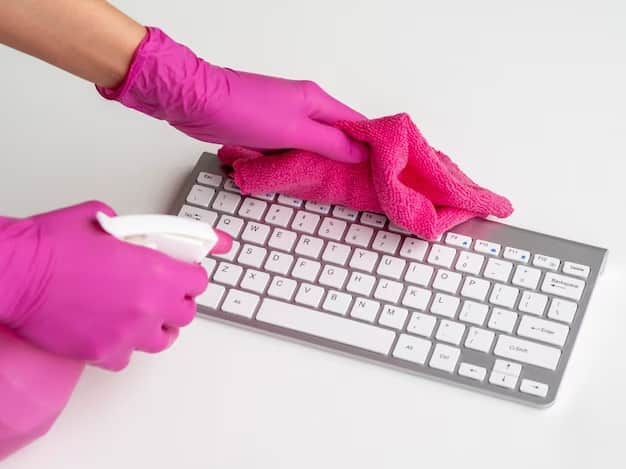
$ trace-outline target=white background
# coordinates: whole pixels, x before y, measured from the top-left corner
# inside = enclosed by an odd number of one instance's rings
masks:
[[[322,0],[124,1],[115,3],[143,23],[157,25],[213,63],[269,74],[316,80],[330,92],[372,118],[406,110],[433,144],[452,156],[477,181],[509,196],[517,209],[509,223],[610,248],[609,262],[597,289],[555,406],[546,410],[533,409],[212,322],[197,320],[183,332],[176,346],[159,356],[136,355],[128,369],[117,375],[91,368],[85,373],[67,409],[47,436],[9,459],[3,466],[10,469],[147,467],[156,468],[473,468],[545,468],[624,467],[623,441],[626,428],[624,361],[626,321],[626,256],[623,215],[626,144],[626,4],[622,1],[354,1]],[[101,99],[90,85],[35,60],[4,48],[0,50],[0,200],[4,214],[24,215],[92,198],[104,199],[122,213],[165,211],[202,150],[216,148],[190,139],[161,123]]]

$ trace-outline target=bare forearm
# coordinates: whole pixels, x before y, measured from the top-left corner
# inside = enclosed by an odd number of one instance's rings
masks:
[[[0,0],[0,42],[57,66],[73,74],[105,87],[114,87],[123,79],[135,49],[145,34],[145,28],[103,0]]]

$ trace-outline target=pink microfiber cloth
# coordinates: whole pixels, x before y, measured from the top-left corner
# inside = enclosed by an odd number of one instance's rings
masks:
[[[356,164],[338,162],[307,151],[292,150],[270,155],[242,147],[223,146],[217,154],[223,163],[232,166],[234,179],[244,194],[275,192],[322,203],[337,204],[360,210],[384,213],[394,223],[423,238],[431,240],[452,227],[473,217],[486,217],[491,214],[501,218],[509,216],[513,209],[507,199],[477,185],[456,166],[448,157],[430,146],[406,113],[392,116],[356,122],[340,122],[336,126],[352,138],[368,143],[370,150],[369,161]]]

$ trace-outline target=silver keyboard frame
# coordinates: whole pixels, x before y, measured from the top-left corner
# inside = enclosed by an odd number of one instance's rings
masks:
[[[386,356],[333,341],[269,324],[198,305],[199,316],[249,328],[276,336],[373,362],[416,375],[423,376],[494,396],[540,408],[547,407],[554,403],[566,368],[583,321],[597,280],[603,269],[608,253],[606,249],[580,243],[484,219],[473,219],[453,228],[454,232],[472,237],[526,250],[589,266],[590,272],[573,321],[556,370],[554,371],[522,363],[522,370],[516,388],[512,390],[489,383],[488,378],[496,358],[493,354],[494,343],[489,354],[464,348],[462,340],[460,347],[461,353],[456,365],[464,361],[486,368],[489,372],[482,383],[456,374],[450,373],[395,358],[390,354]],[[186,198],[201,171],[228,176],[216,156],[205,152],[201,156],[173,203],[170,213],[177,215],[186,202]],[[545,398],[519,392],[519,383],[525,378],[544,383],[550,387]]]

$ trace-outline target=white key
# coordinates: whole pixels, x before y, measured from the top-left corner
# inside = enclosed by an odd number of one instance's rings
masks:
[[[459,298],[443,294],[437,293],[431,305],[430,310],[432,313],[444,316],[451,318],[454,318],[460,302]]]
[[[482,367],[464,362],[460,363],[458,371],[459,375],[475,380],[479,381],[483,381],[486,375],[486,369]]]
[[[323,246],[323,242],[321,239],[306,235],[302,235],[299,240],[294,251],[298,254],[314,258],[318,258],[321,250]]]
[[[225,292],[225,287],[221,285],[213,283],[209,283],[206,290],[200,295],[195,298],[196,303],[198,304],[212,309],[217,310],[219,303]]]
[[[328,217],[323,220],[318,233],[319,236],[337,241],[341,239],[348,223],[344,221],[333,218]]]
[[[313,234],[318,225],[321,218],[318,214],[316,214],[300,210],[296,214],[296,215],[292,223],[292,229],[309,234]]]
[[[222,310],[229,313],[251,318],[259,302],[259,296],[249,293],[234,289],[231,289],[228,293],[222,305]]]
[[[337,289],[341,289],[346,279],[348,272],[346,269],[332,265],[325,265],[319,278],[318,282],[323,285],[332,287]]]
[[[268,243],[269,247],[276,249],[280,249],[287,252],[291,251],[295,242],[297,235],[293,232],[285,230],[281,228],[275,228],[273,231]]]
[[[462,277],[461,274],[441,269],[439,269],[436,274],[433,283],[433,288],[444,291],[450,293],[456,293]]]
[[[427,340],[407,335],[408,334],[400,334],[398,341],[393,352],[393,356],[400,359],[405,360],[422,365],[424,365],[431,347],[431,342]]]
[[[334,242],[328,242],[324,251],[322,255],[322,259],[327,262],[330,262],[341,265],[345,265],[352,249],[349,246],[342,244]]]
[[[378,302],[364,298],[359,297],[355,301],[349,316],[373,323],[377,315],[380,305]]]
[[[246,197],[240,207],[238,213],[240,216],[253,219],[257,221],[261,220],[262,216],[265,211],[267,207],[267,202],[250,197]]]
[[[229,213],[234,214],[241,200],[241,196],[232,192],[220,191],[217,195],[211,207],[220,211]]]
[[[529,341],[509,336],[499,335],[493,354],[521,362],[553,370],[556,369],[561,353],[559,349]]]
[[[408,230],[390,221],[388,227],[390,231],[402,234],[408,235],[412,235],[412,233]]]
[[[506,285],[496,283],[494,286],[489,299],[490,303],[508,308],[512,308],[518,296],[519,290],[516,288]]]
[[[392,278],[398,280],[401,278],[406,262],[405,260],[395,257],[387,255],[383,255],[381,261],[378,266],[377,271],[378,274],[384,276]]]
[[[334,290],[330,290],[327,295],[323,305],[323,309],[340,315],[346,315],[353,296]]]
[[[286,275],[293,262],[293,256],[291,255],[275,251],[271,251],[269,255],[265,264],[265,270],[279,274]]]
[[[431,296],[431,291],[418,287],[412,286],[408,286],[403,299],[402,304],[418,310],[425,311],[429,300]]]
[[[588,277],[590,270],[589,266],[566,261],[563,266],[563,272],[564,274],[576,276],[585,279]]]
[[[302,283],[299,288],[295,298],[295,302],[300,303],[306,306],[317,308],[322,298],[324,293],[324,289],[318,286],[306,283]]]
[[[238,263],[251,267],[260,268],[267,254],[267,250],[258,246],[248,244],[244,244],[238,258]]]
[[[481,326],[483,325],[487,315],[489,309],[487,305],[482,303],[478,303],[473,301],[465,300],[459,314],[459,320],[460,320]]]
[[[237,241],[232,241],[232,244],[230,249],[228,252],[219,254],[213,253],[211,255],[218,258],[229,261],[233,262],[238,252],[240,247],[240,243]]]
[[[530,267],[518,265],[515,271],[512,281],[513,284],[519,286],[532,290],[536,289],[541,275],[541,270]]]
[[[248,222],[241,236],[244,241],[252,242],[256,244],[264,244],[269,236],[270,228],[269,226],[253,222]]]
[[[521,298],[518,308],[520,311],[540,316],[542,315],[547,303],[548,298],[544,295],[527,291],[524,291]]]
[[[522,367],[520,364],[500,359],[496,359],[494,363],[493,370],[499,372],[509,375],[514,376],[519,376],[521,373]]]
[[[342,343],[384,355],[388,354],[396,335],[394,331],[357,321],[321,312],[308,308],[269,299],[265,299],[262,304],[257,315],[257,320],[289,329],[298,331],[333,341]]]
[[[429,254],[428,259],[428,263],[447,268],[451,267],[456,251],[455,249],[450,247],[436,244],[434,244]]]
[[[548,271],[545,275],[541,290],[546,293],[557,295],[563,297],[577,301],[579,301],[582,295],[583,290],[585,286],[585,281],[549,272]]]
[[[506,361],[500,360],[499,359],[495,361],[494,367],[488,381],[493,384],[511,389],[515,388],[521,369],[521,365]]]
[[[206,271],[209,278],[210,278],[217,264],[217,261],[213,259],[209,258],[203,258],[201,261],[201,265],[205,270]]]
[[[521,392],[541,397],[546,397],[549,389],[548,385],[543,383],[527,379],[522,379],[520,387]]]
[[[301,199],[288,196],[282,194],[278,196],[278,202],[282,204],[297,208],[299,208],[302,206],[303,202]]]
[[[337,218],[353,222],[357,219],[358,212],[352,209],[342,206],[337,205],[333,209],[332,215]]]
[[[346,243],[362,247],[367,247],[373,235],[373,230],[372,228],[357,224],[351,224],[347,234],[346,233],[345,241]]]
[[[217,267],[217,269],[213,277],[213,280],[220,283],[223,283],[234,286],[236,285],[243,272],[243,268],[242,267],[225,262],[220,262]]]
[[[484,256],[477,254],[463,251],[460,254],[458,259],[456,263],[456,270],[474,275],[478,275],[484,261]]]
[[[528,251],[520,249],[509,247],[505,247],[503,254],[503,257],[506,259],[511,260],[522,263],[527,263],[530,258],[530,254]]]
[[[283,228],[287,227],[295,211],[292,208],[283,206],[278,204],[275,204],[270,207],[265,217],[265,221],[270,224],[279,226]]]
[[[433,267],[415,262],[411,262],[406,272],[405,277],[405,281],[419,285],[423,286],[427,286],[429,283],[434,271]]]
[[[508,279],[513,266],[513,264],[509,262],[498,259],[490,258],[487,263],[487,265],[483,274],[485,278],[496,280],[502,282],[507,282]]]
[[[404,241],[400,250],[400,256],[408,258],[414,260],[418,261],[422,261],[424,257],[429,245],[426,241],[414,238],[407,237]]]
[[[517,335],[540,341],[549,343],[561,347],[565,344],[569,331],[569,327],[568,326],[551,321],[526,315],[524,315],[521,320],[517,331]]]
[[[569,324],[573,321],[577,308],[577,304],[573,302],[556,298],[553,298],[548,312],[548,316],[549,318],[565,322]]]
[[[535,254],[533,258],[533,265],[537,267],[552,270],[557,270],[560,264],[560,260],[556,258],[540,254]]]
[[[468,334],[465,341],[465,347],[471,349],[483,352],[488,353],[494,340],[495,336],[494,332],[480,328],[475,327],[471,326],[469,330]]]
[[[436,344],[436,345],[429,363],[430,367],[451,373],[454,371],[457,362],[460,355],[460,349],[450,346],[442,344]]]
[[[407,332],[427,337],[430,337],[437,321],[436,317],[427,314],[416,312],[412,312],[411,318],[407,327]]]
[[[465,248],[467,248],[471,245],[472,239],[471,237],[451,232],[449,232],[445,238],[445,243],[449,245]]]
[[[517,320],[517,314],[511,311],[501,309],[497,308],[493,308],[491,316],[488,323],[489,328],[508,333],[512,333],[514,327]]]
[[[188,205],[183,205],[178,215],[182,217],[189,218],[205,223],[212,226],[215,222],[217,218],[217,213],[212,211],[190,206]]]
[[[253,194],[252,196],[256,198],[268,201],[273,201],[276,195],[274,192],[265,192],[267,193],[257,194]]]
[[[408,314],[408,310],[404,308],[388,305],[384,305],[379,318],[378,323],[385,326],[400,330],[402,329],[406,321]]]
[[[303,258],[298,258],[295,264],[291,274],[295,278],[305,280],[309,282],[314,282],[321,268],[321,264],[316,261]]]
[[[244,222],[242,219],[234,217],[227,215],[222,215],[216,227],[217,228],[229,234],[234,238],[238,237],[240,232],[243,227]]]
[[[361,223],[379,228],[383,228],[387,219],[384,215],[368,212],[363,212],[361,216]]]
[[[224,184],[224,188],[227,190],[235,192],[240,193],[240,189],[239,188],[234,182],[232,179],[227,178]]]
[[[379,231],[376,236],[372,245],[372,249],[390,254],[394,254],[400,242],[401,237],[397,234],[385,231]]]
[[[375,264],[376,264],[379,255],[376,253],[358,248],[354,250],[354,251],[351,259],[349,265],[351,268],[361,270],[368,272],[372,272]]]
[[[293,295],[297,285],[297,282],[292,279],[290,279],[278,276],[275,276],[272,280],[268,289],[267,293],[272,296],[289,301]]]
[[[365,274],[357,272],[352,272],[350,279],[346,287],[346,290],[355,293],[366,296],[369,296],[374,286],[375,282],[375,277]]]
[[[436,339],[442,341],[450,343],[454,345],[459,345],[465,330],[465,326],[457,322],[446,320],[441,320],[436,335]]]
[[[317,202],[311,201],[306,201],[305,204],[305,208],[308,210],[321,214],[325,215],[329,213],[330,211],[330,205],[326,204],[322,204]]]
[[[211,188],[195,184],[190,191],[186,199],[188,203],[201,206],[207,208],[209,207],[209,204],[215,193],[215,190]]]
[[[240,287],[244,289],[253,291],[260,294],[263,293],[269,281],[270,276],[266,273],[252,269],[247,269],[241,282]]]
[[[466,277],[461,293],[465,297],[466,297],[481,301],[484,301],[490,286],[490,282],[486,280],[480,278],[472,277]]]
[[[488,254],[496,256],[499,254],[501,247],[499,244],[477,239],[474,245],[474,250],[481,253]]]
[[[198,174],[197,181],[198,183],[215,187],[218,187],[221,183],[224,177],[211,173],[202,171]]]
[[[380,279],[374,294],[374,298],[392,303],[396,303],[400,296],[403,286],[402,284],[391,280],[384,279]]]

